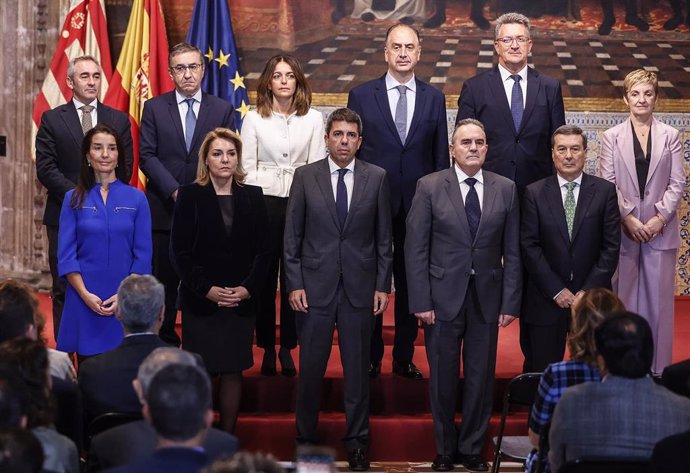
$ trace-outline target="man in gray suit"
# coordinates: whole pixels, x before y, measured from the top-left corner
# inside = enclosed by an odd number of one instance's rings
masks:
[[[604,321],[595,332],[595,340],[600,370],[604,377],[601,383],[590,382],[571,387],[563,395],[556,405],[549,434],[550,451],[549,456],[551,471],[557,472],[564,463],[584,456],[597,457],[650,458],[656,443],[662,439],[690,429],[690,400],[673,393],[663,386],[657,385],[649,375],[654,353],[651,329],[648,322],[637,314],[626,312],[612,317]]]
[[[334,327],[338,326],[339,342],[345,385],[344,389],[346,424],[345,446],[351,471],[365,471],[370,467],[367,459],[369,403],[369,381],[368,374],[371,336],[375,317],[382,314],[388,303],[392,270],[391,223],[388,183],[384,169],[354,158],[362,140],[362,123],[358,114],[342,107],[328,117],[325,140],[329,153],[328,158],[299,168],[295,173],[288,203],[284,236],[284,259],[290,305],[297,313],[297,325],[300,344],[300,370],[296,411],[297,443],[315,443],[322,380],[331,350]]]
[[[450,152],[456,166],[428,175],[419,180],[407,221],[407,237],[405,248],[410,308],[425,324],[425,341],[430,370],[430,397],[438,455],[431,466],[436,471],[452,471],[454,463],[460,463],[470,470],[485,471],[489,468],[480,455],[490,417],[497,344],[498,326],[506,327],[517,316],[521,298],[521,272],[519,237],[519,204],[515,183],[507,178],[482,170],[488,147],[483,125],[475,119],[465,119],[458,122],[452,137]],[[457,432],[454,422],[461,345],[465,381],[462,398],[462,424]]]

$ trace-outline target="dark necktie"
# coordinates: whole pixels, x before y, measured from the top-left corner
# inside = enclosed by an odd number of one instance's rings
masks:
[[[573,182],[569,182],[563,185],[566,189],[566,196],[564,202],[564,211],[565,211],[567,227],[569,236],[572,242],[572,237],[576,204],[574,196],[574,190],[578,183]]]
[[[405,85],[398,85],[397,88],[400,94],[400,96],[396,106],[395,115],[395,124],[400,138],[402,143],[404,144],[406,139],[407,117],[407,104],[406,89],[407,89]]]
[[[468,178],[464,181],[470,188],[465,199],[465,210],[468,222],[472,240],[474,241],[477,232],[481,217],[481,210],[477,192],[474,186],[478,180],[474,178]]]
[[[341,229],[343,228],[345,223],[348,212],[347,195],[347,189],[344,181],[344,177],[348,170],[349,169],[338,169],[338,178],[336,192],[336,210],[340,225]]]
[[[184,100],[187,104],[188,108],[185,119],[185,136],[186,148],[188,152],[190,151],[196,124],[196,117],[194,113],[193,106],[195,99],[193,98],[189,98]]]
[[[91,112],[93,111],[94,107],[89,105],[85,105],[79,108],[82,111],[81,124],[84,135],[92,128],[93,128]]]
[[[520,125],[522,120],[524,108],[523,99],[522,89],[519,83],[520,83],[521,77],[518,75],[513,75],[509,76],[514,80],[511,97],[511,112],[515,127],[515,131],[519,131]]]

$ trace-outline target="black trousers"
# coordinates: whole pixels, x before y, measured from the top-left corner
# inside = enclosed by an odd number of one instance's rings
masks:
[[[58,226],[46,225],[47,236],[48,240],[48,253],[49,265],[52,281],[51,293],[53,325],[54,333],[54,339],[57,340],[58,336],[60,323],[65,299],[66,282],[60,279],[58,275],[57,255],[58,249]]]
[[[364,308],[353,307],[347,297],[341,283],[333,300],[325,307],[310,306],[307,313],[296,313],[300,347],[299,361],[300,371],[296,407],[297,443],[319,443],[316,435],[321,399],[322,380],[325,373],[332,346],[334,329],[338,327],[338,340],[344,377],[344,398],[346,421],[346,431],[343,441],[348,451],[357,448],[367,448],[369,440],[369,350],[374,319],[372,306]]]
[[[523,372],[542,372],[549,364],[562,361],[565,352],[566,338],[570,321],[570,316],[569,311],[564,311],[563,315],[553,325],[536,325],[527,323],[520,319],[520,344],[525,360],[523,367]]]
[[[165,342],[171,345],[179,347],[181,342],[179,337],[175,330],[175,326],[177,317],[177,302],[178,288],[180,281],[178,276],[172,265],[169,252],[170,250],[170,232],[166,231],[152,231],[153,255],[153,274],[163,285],[165,289],[165,306],[164,319],[161,327],[159,333],[160,338]]]
[[[393,217],[392,225],[393,245],[393,270],[395,293],[394,313],[395,319],[395,330],[393,350],[393,360],[402,363],[411,363],[414,352],[414,343],[416,339],[418,330],[418,322],[415,316],[409,313],[408,293],[404,257],[404,247],[406,231],[405,223],[406,213],[401,207],[397,215]],[[383,357],[384,345],[382,333],[383,315],[377,316],[372,337],[371,354],[371,362],[380,363]]]
[[[279,274],[280,278],[280,347],[291,349],[295,348],[297,344],[297,336],[295,322],[295,314],[289,304],[286,282],[282,269],[283,238],[286,212],[288,198],[269,196],[264,196],[269,222],[268,235],[271,252],[269,272],[264,286],[258,296],[258,313],[256,325],[256,331],[257,345],[264,349],[276,346],[276,305],[275,301]]]

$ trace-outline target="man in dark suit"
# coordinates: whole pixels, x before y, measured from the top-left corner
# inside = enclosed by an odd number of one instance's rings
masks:
[[[519,241],[519,203],[515,184],[507,178],[482,170],[487,150],[486,136],[481,123],[473,119],[459,121],[453,134],[450,152],[456,166],[421,178],[407,219],[407,236],[405,254],[408,279],[410,308],[425,325],[425,341],[430,370],[430,398],[438,454],[431,466],[436,471],[452,471],[454,463],[460,463],[470,470],[485,471],[489,468],[480,455],[490,418],[497,346],[498,326],[506,327],[519,313],[521,295],[521,271]],[[461,346],[463,365],[462,424],[457,432],[454,422]]]
[[[217,127],[234,128],[233,107],[226,101],[201,91],[201,82],[205,71],[203,53],[195,47],[185,43],[174,45],[169,54],[169,74],[175,84],[175,90],[145,101],[140,128],[140,165],[147,178],[147,196],[151,210],[153,235],[153,273],[165,288],[165,315],[159,336],[166,342],[179,347],[181,341],[175,330],[177,311],[176,303],[179,280],[169,258],[170,226],[173,209],[179,187],[193,182],[196,176],[199,148],[206,134]]]
[[[507,177],[516,182],[520,195],[528,184],[553,173],[550,155],[550,139],[554,130],[565,123],[564,108],[559,82],[527,66],[529,54],[532,46],[528,18],[518,13],[507,13],[497,18],[494,48],[498,56],[498,66],[469,79],[464,83],[458,102],[457,122],[465,118],[475,118],[485,125],[489,148],[484,169]]]
[[[347,107],[361,115],[365,135],[358,158],[386,169],[390,185],[394,254],[393,268],[395,291],[395,335],[393,349],[393,372],[408,378],[419,379],[423,376],[412,362],[418,322],[410,312],[407,301],[407,287],[404,263],[405,219],[411,203],[417,180],[426,174],[449,167],[447,124],[444,94],[415,77],[414,69],[420,58],[421,48],[418,32],[409,26],[397,24],[388,29],[384,51],[389,71],[381,77],[350,90]],[[384,349],[381,318],[377,319],[372,341],[370,375],[375,378],[380,372]]]
[[[156,450],[146,457],[133,463],[106,470],[111,473],[197,473],[208,461],[208,456],[203,448],[204,438],[213,421],[213,412],[211,408],[211,383],[206,371],[194,366],[173,364],[161,369],[153,378],[145,394],[146,400],[142,410],[144,417],[155,429],[157,439]]]
[[[136,377],[141,362],[155,349],[167,345],[159,338],[158,333],[163,317],[165,295],[163,286],[153,276],[132,274],[123,280],[118,289],[117,294],[118,305],[116,311],[116,316],[122,325],[125,337],[119,346],[115,349],[84,361],[79,370],[79,386],[82,394],[86,426],[99,415],[109,412],[138,413],[141,409],[140,402],[132,387],[132,382]]]
[[[106,468],[111,468],[140,461],[150,456],[156,449],[157,433],[151,423],[144,420],[131,422],[108,430],[93,437],[87,460],[87,471],[99,471]],[[202,368],[200,359],[188,352],[170,347],[155,349],[140,365],[136,379],[132,384],[142,406],[147,403],[145,395],[148,391],[155,375],[164,368],[172,365]],[[236,437],[214,428],[209,428],[203,442],[203,449],[209,463],[222,455],[230,455],[239,450],[239,443]]]
[[[675,363],[664,368],[662,375],[662,384],[672,391],[678,394],[686,397],[690,397],[690,359]]]
[[[369,412],[369,354],[372,330],[376,316],[381,316],[387,305],[391,282],[391,229],[389,191],[385,170],[354,157],[362,141],[362,122],[356,113],[348,109],[338,109],[329,116],[326,127],[326,143],[329,153],[328,158],[299,168],[295,173],[288,203],[284,239],[284,258],[290,305],[297,313],[298,336],[300,343],[300,371],[296,409],[297,443],[315,443],[322,380],[331,350],[334,327],[338,325],[339,343],[345,381],[344,393],[347,431],[344,440],[351,471],[365,471],[370,467],[367,459]]]
[[[522,208],[521,238],[523,261],[527,274],[521,319],[520,342],[525,359],[524,372],[543,371],[549,364],[562,360],[565,348],[566,336],[570,323],[570,309],[577,297],[589,289],[598,287],[611,288],[611,279],[617,266],[620,242],[620,217],[615,186],[603,179],[583,173],[588,140],[580,128],[572,125],[565,125],[554,131],[552,157],[558,175],[545,178],[526,187]]]
[[[92,56],[81,56],[71,60],[67,72],[67,85],[74,93],[71,101],[44,113],[36,137],[36,169],[38,179],[48,192],[43,219],[43,223],[46,227],[48,239],[48,253],[52,282],[51,292],[54,335],[57,340],[65,294],[65,282],[59,278],[57,271],[57,241],[59,220],[63,197],[66,192],[74,188],[79,175],[84,134],[98,123],[107,123],[115,129],[123,143],[127,168],[126,177],[130,177],[133,159],[131,125],[127,115],[103,104],[97,100],[101,82],[101,67]]]

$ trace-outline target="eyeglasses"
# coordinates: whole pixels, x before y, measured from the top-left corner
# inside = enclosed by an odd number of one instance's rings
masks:
[[[527,43],[530,39],[530,38],[523,36],[518,36],[516,37],[508,37],[496,38],[496,42],[500,42],[507,46],[510,46],[515,41],[520,45]]]
[[[183,65],[179,65],[172,67],[171,66],[171,70],[174,74],[178,75],[182,75],[185,74],[188,69],[191,73],[195,73],[197,72],[202,68],[202,64],[198,64],[193,64]]]

